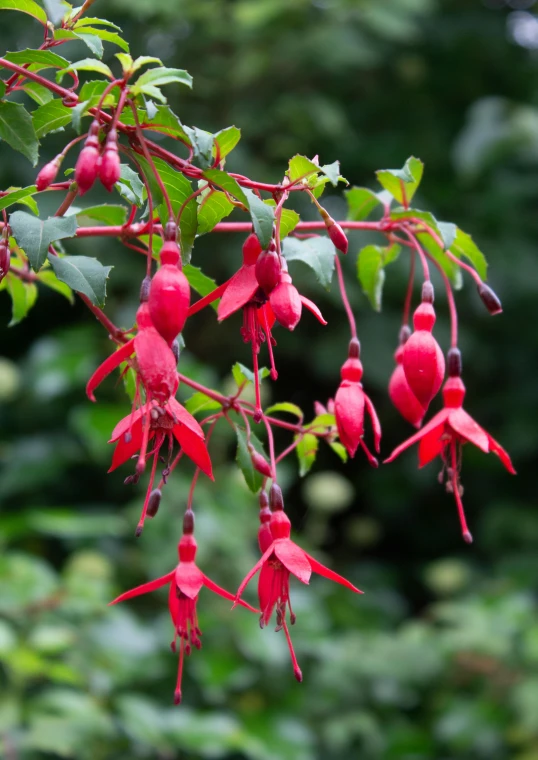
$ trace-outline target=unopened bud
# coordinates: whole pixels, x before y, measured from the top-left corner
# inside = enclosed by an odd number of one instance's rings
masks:
[[[153,517],[157,514],[160,504],[162,496],[162,493],[160,489],[154,489],[151,493],[149,499],[146,513],[149,517]]]
[[[281,488],[274,482],[271,487],[269,497],[269,501],[272,511],[283,510],[283,498]]]
[[[257,259],[255,267],[255,272],[258,283],[264,292],[268,295],[279,283],[281,276],[281,261],[276,249],[271,248],[262,252]]]
[[[483,283],[478,286],[478,292],[482,301],[491,315],[495,315],[502,312],[502,305],[498,297],[490,287],[484,283]]]
[[[348,239],[341,226],[330,217],[325,222],[329,237],[336,248],[344,254],[347,253],[349,244]]]
[[[409,338],[411,334],[411,331],[408,325],[403,325],[400,330],[399,335],[399,341],[400,345],[404,345]]]
[[[460,377],[462,372],[462,358],[460,350],[457,348],[451,348],[447,354],[447,369],[449,377]]]
[[[191,509],[187,509],[184,515],[183,522],[183,535],[192,535],[194,531],[194,514]]]
[[[171,220],[167,222],[164,228],[164,241],[171,241],[176,242],[177,238],[177,224]]]
[[[250,448],[249,451],[254,468],[259,472],[266,477],[272,477],[272,472],[271,467],[265,458],[260,454],[252,448]]]
[[[151,278],[147,275],[142,281],[140,289],[140,303],[144,303],[148,301],[151,287]]]
[[[327,408],[320,403],[319,401],[314,401],[314,411],[316,416],[319,416],[323,414],[327,413]]]
[[[259,502],[260,510],[262,510],[267,507],[269,506],[269,498],[267,493],[265,490],[261,490],[259,496]]]
[[[432,284],[430,280],[426,280],[423,284],[422,288],[422,292],[421,296],[422,302],[429,303],[433,304],[434,300],[434,289]]]
[[[0,241],[0,283],[8,273],[10,266],[10,253],[8,241],[5,238]]]
[[[117,140],[117,133],[115,128],[111,128],[106,140],[104,151],[99,164],[98,171],[101,182],[106,189],[111,192],[116,182],[120,179],[121,171]]]
[[[262,250],[258,237],[252,232],[246,239],[242,246],[243,262],[246,266],[255,264]]]
[[[37,190],[40,192],[48,188],[55,179],[59,169],[63,160],[63,155],[61,153],[43,167],[37,175],[36,182]]]

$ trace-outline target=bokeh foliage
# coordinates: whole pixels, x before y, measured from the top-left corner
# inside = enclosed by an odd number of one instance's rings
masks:
[[[188,474],[170,479],[160,512],[137,542],[133,535],[143,489],[122,486],[122,473],[105,474],[110,458],[108,435],[129,404],[120,384],[109,383],[95,407],[84,399],[85,380],[109,349],[105,335],[82,308],[46,291],[23,323],[2,333],[1,394],[0,731],[7,760],[158,758],[400,759],[470,758],[536,760],[538,753],[538,629],[536,611],[538,516],[535,508],[533,466],[538,452],[536,384],[538,341],[533,319],[537,277],[535,205],[538,199],[536,59],[507,35],[515,11],[499,3],[462,0],[181,0],[110,0],[100,11],[122,26],[135,54],[159,55],[167,65],[188,69],[196,82],[192,93],[181,90],[173,105],[185,121],[213,132],[235,122],[243,135],[228,168],[276,182],[294,153],[319,154],[323,164],[340,158],[344,175],[354,184],[372,185],[376,168],[401,165],[410,153],[422,157],[427,168],[419,194],[439,218],[453,219],[476,238],[491,264],[491,282],[505,304],[503,317],[488,318],[469,282],[458,294],[468,408],[510,451],[520,475],[512,480],[492,458],[466,450],[463,477],[466,503],[476,543],[471,549],[461,544],[452,500],[437,484],[433,465],[418,473],[413,452],[374,472],[360,458],[344,467],[330,451],[322,451],[309,479],[299,480],[293,461],[281,470],[286,497],[300,541],[368,592],[358,600],[320,580],[293,590],[298,621],[293,633],[306,681],[294,683],[283,636],[258,629],[255,619],[202,592],[199,606],[205,647],[187,662],[184,706],[172,707],[176,660],[167,647],[171,634],[164,592],[113,609],[105,606],[119,591],[167,571],[175,561],[174,536],[189,484]],[[257,509],[234,465],[232,435],[223,427],[212,440],[218,485],[200,482],[195,502],[201,567],[231,590],[256,559]],[[293,264],[293,277],[319,302],[330,324],[324,330],[305,316],[296,335],[277,334],[280,380],[272,396],[307,408],[333,394],[347,343],[346,326],[334,292],[323,293],[300,264]],[[374,314],[357,284],[351,294],[359,317],[366,385],[384,422],[384,452],[410,432],[387,402],[385,391],[396,341],[405,276],[402,258],[387,278],[383,313]],[[249,361],[235,324],[217,327],[212,311],[189,323],[181,371],[208,383],[225,382],[234,360]],[[87,256],[97,244],[102,262],[114,265],[107,308],[118,324],[132,323],[143,265],[112,241],[74,243]],[[193,262],[222,280],[239,264],[240,238],[208,236],[197,245]],[[1,50],[38,45],[38,30],[17,14],[0,31]],[[0,186],[31,184],[31,166],[3,145]],[[356,250],[375,239],[355,233],[346,265],[353,278]],[[43,163],[65,141],[60,133],[42,145]],[[3,326],[11,319],[8,298],[2,293],[0,315]],[[329,207],[335,217],[345,210],[336,194]],[[446,346],[448,323],[440,318],[440,334]]]

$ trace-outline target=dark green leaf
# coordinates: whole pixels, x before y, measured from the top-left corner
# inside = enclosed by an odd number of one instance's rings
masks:
[[[450,251],[459,258],[464,257],[468,259],[483,280],[487,280],[487,262],[485,257],[481,250],[476,245],[470,235],[457,228],[456,234],[454,242],[450,247]]]
[[[30,187],[15,189],[10,189],[7,194],[0,198],[0,211],[16,203],[22,202],[25,199],[31,196],[38,191],[35,185],[28,186]]]
[[[213,184],[221,188],[248,207],[249,205],[249,201],[242,189],[234,178],[225,172],[217,169],[212,169],[204,172],[204,178]]]
[[[366,246],[360,251],[357,264],[359,281],[364,292],[367,296],[373,308],[377,311],[381,311],[381,302],[383,285],[385,280],[385,275],[384,268],[398,257],[400,250],[400,246],[395,244],[389,247],[384,247],[373,245]]]
[[[211,231],[215,225],[227,216],[233,211],[234,206],[223,192],[219,191],[212,191],[205,195],[199,196],[201,199],[198,208],[198,235],[202,235]]]
[[[62,130],[64,126],[70,123],[72,119],[72,109],[63,105],[59,99],[54,99],[49,102],[35,109],[32,114],[32,118],[37,137],[40,138],[51,132]]]
[[[256,470],[253,465],[251,456],[248,450],[246,435],[239,427],[236,427],[237,443],[237,447],[236,460],[242,472],[248,487],[253,493],[257,492],[261,488],[263,480],[263,475]]]
[[[299,473],[301,477],[305,476],[308,473],[315,461],[319,445],[319,439],[313,434],[308,433],[301,436],[295,436],[294,440],[299,440],[296,449],[299,465]]]
[[[292,414],[296,416],[299,420],[303,420],[303,413],[301,409],[296,405],[292,403],[288,402],[279,402],[265,409],[265,414],[272,414],[276,412],[284,412]]]
[[[122,37],[115,32],[112,32],[105,30],[93,28],[89,26],[85,26],[80,29],[86,35],[91,35],[96,37],[103,41],[109,42],[118,46],[127,53],[129,52],[129,45]],[[77,23],[77,30],[79,27]]]
[[[5,101],[0,101],[0,138],[10,145],[14,149],[22,153],[35,166],[38,159],[38,140],[30,114],[26,110],[22,104]]]
[[[77,214],[77,218],[80,225],[84,226],[86,220],[92,221],[100,221],[107,225],[117,226],[125,224],[127,217],[127,209],[125,206],[112,204],[104,204],[80,210]]]
[[[193,148],[193,159],[203,170],[208,169],[212,166],[213,162],[214,136],[210,133],[196,127],[183,127]]]
[[[221,408],[221,404],[217,401],[213,399],[201,392],[195,392],[185,403],[185,407],[189,413],[194,415],[199,412],[204,411],[209,411],[219,409]]]
[[[373,209],[380,205],[380,201],[376,193],[367,188],[358,187],[354,187],[349,190],[345,191],[345,195],[348,206],[348,211],[347,218],[351,221],[361,221],[365,219],[369,216]]]
[[[149,127],[170,136],[177,137],[190,146],[190,139],[179,119],[167,105],[162,104],[158,106],[155,114],[150,117],[146,109],[138,108],[137,111],[139,122],[146,127]],[[130,110],[126,110],[122,115],[122,122],[128,125],[135,125],[135,121],[134,116]]]
[[[431,237],[428,233],[422,232],[415,235],[419,242],[439,264],[452,283],[455,289],[460,289],[462,285],[462,280],[460,268],[448,258],[446,254],[443,250]]]
[[[9,327],[16,325],[26,316],[36,301],[37,295],[37,288],[35,284],[21,281],[16,275],[11,272],[6,276],[7,284],[7,288],[12,300],[12,317],[9,323]]]
[[[66,74],[72,71],[91,71],[103,74],[104,75],[111,79],[114,78],[112,72],[108,66],[101,61],[90,58],[87,58],[73,63],[57,72],[55,81],[60,82]]]
[[[274,209],[266,204],[250,189],[243,188],[243,192],[247,199],[253,225],[256,234],[263,249],[267,248],[272,238],[274,221]]]
[[[43,221],[23,211],[17,211],[10,215],[10,224],[13,235],[19,245],[25,252],[33,269],[38,272],[46,258],[49,245],[54,241],[72,237],[76,234],[77,224],[75,215],[64,217],[52,217]]]
[[[0,10],[15,10],[32,16],[46,26],[47,18],[45,11],[37,3],[32,0],[0,0]]]
[[[190,264],[186,264],[183,268],[183,272],[187,278],[191,287],[202,297],[213,291],[217,286],[215,281],[211,278],[204,274],[200,268],[195,267]],[[217,303],[212,303],[213,308],[217,309]]]
[[[394,169],[380,170],[376,172],[379,183],[403,206],[409,205],[420,183],[423,172],[423,164],[421,160],[411,156],[406,162],[402,169]]]
[[[334,269],[334,261],[336,254],[336,250],[332,242],[326,237],[320,237],[322,236],[301,240],[294,238],[286,238],[283,243],[282,250],[284,258],[288,261],[292,261],[296,260],[301,261],[313,269],[319,281],[323,287],[329,289]]]
[[[49,254],[48,259],[58,279],[67,284],[70,288],[87,296],[93,304],[102,307],[106,297],[106,281],[112,266],[104,266],[96,259],[84,256],[71,256],[57,257]]]
[[[130,203],[141,206],[145,198],[145,188],[138,174],[129,166],[122,163],[120,168],[121,174],[121,178],[115,186],[121,196]]]
[[[230,126],[214,134],[214,142],[219,148],[219,156],[220,160],[226,157],[237,145],[241,137],[241,130],[234,126]],[[216,156],[216,149],[215,151],[214,150]]]
[[[27,49],[20,51],[6,53],[3,57],[7,60],[21,66],[30,63],[32,71],[36,72],[48,68],[63,68],[69,65],[69,61],[61,56],[49,50],[40,50]]]

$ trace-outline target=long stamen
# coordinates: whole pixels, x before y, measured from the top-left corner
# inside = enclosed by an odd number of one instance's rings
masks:
[[[147,511],[151,493],[153,489],[153,485],[158,461],[158,453],[160,446],[155,451],[148,487],[141,516],[135,532],[136,538],[141,535],[143,529]],[[161,435],[161,444],[163,439]]]
[[[361,438],[359,442],[367,457],[369,462],[372,466],[377,468],[379,465],[377,458],[372,455],[362,438]]]
[[[178,670],[175,692],[174,693],[174,702],[177,706],[180,704],[182,699],[181,686],[183,666],[185,644],[185,640],[183,636],[180,636],[180,648]]]
[[[451,457],[452,483],[453,493],[456,501],[463,538],[466,543],[472,543],[473,541],[472,535],[469,530],[467,524],[462,501],[460,494],[460,485],[458,475],[458,467],[456,447],[456,443],[454,439],[451,442]]]
[[[300,668],[296,657],[291,639],[286,621],[284,617],[282,617],[282,627],[284,631],[287,641],[293,666],[294,672],[295,677],[298,682],[302,682],[303,678],[301,669]]]
[[[145,413],[143,435],[138,462],[137,461],[136,471],[139,475],[143,473],[146,463],[146,455],[149,437],[150,423],[150,416],[151,406],[150,402],[147,402],[145,408]]]
[[[272,380],[277,380],[278,376],[278,372],[276,368],[273,351],[273,338],[269,326],[265,309],[258,309],[258,314],[261,314],[262,327],[265,333],[271,368],[270,373]]]
[[[259,373],[258,356],[255,350],[254,341],[252,344],[252,354],[254,378],[255,394],[255,409],[253,417],[254,422],[258,423],[261,421],[263,413],[261,406],[261,399],[260,386]]]

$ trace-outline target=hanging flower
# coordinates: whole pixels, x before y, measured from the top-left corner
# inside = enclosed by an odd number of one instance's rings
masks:
[[[440,389],[445,373],[445,363],[443,354],[440,347],[432,333],[436,318],[433,302],[433,288],[430,282],[426,282],[423,287],[422,302],[415,311],[413,317],[414,331],[404,345],[402,357],[402,363],[406,379],[412,392],[419,402],[426,408]]]
[[[190,302],[190,284],[181,269],[180,256],[180,250],[175,240],[166,240],[160,252],[160,267],[152,279],[148,302],[149,311],[154,327],[170,346],[177,336],[183,329],[188,313]]]
[[[426,410],[416,397],[410,387],[406,377],[404,369],[402,365],[404,346],[410,335],[409,327],[405,326],[400,333],[400,344],[395,353],[394,358],[396,362],[396,366],[390,379],[388,389],[389,396],[393,404],[402,416],[413,425],[418,428],[422,423]]]

